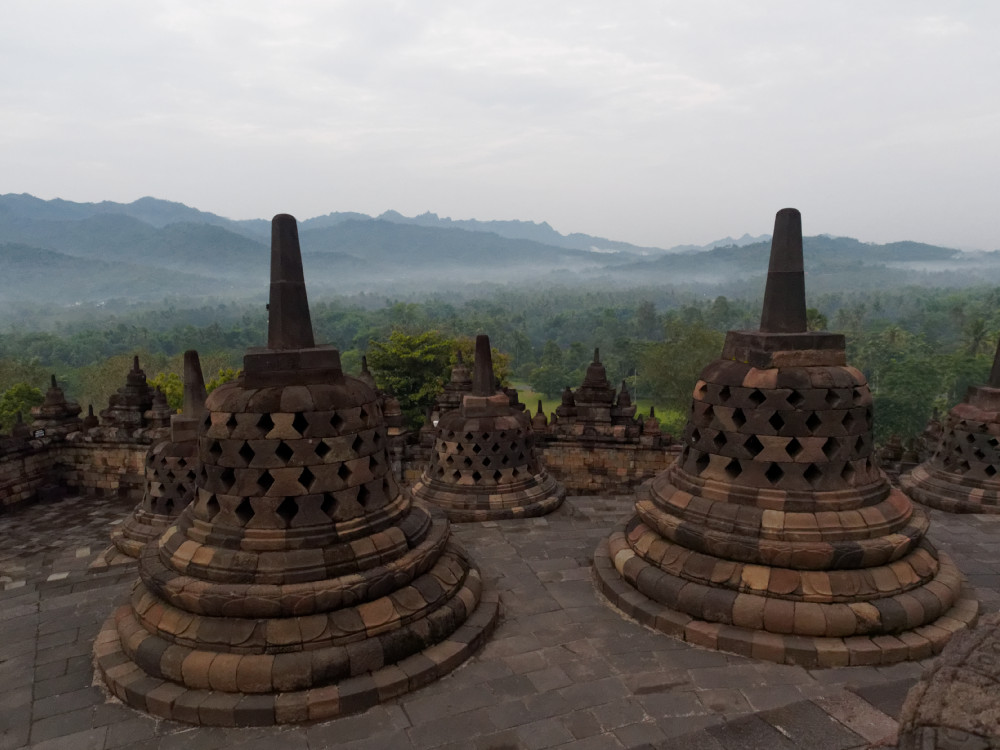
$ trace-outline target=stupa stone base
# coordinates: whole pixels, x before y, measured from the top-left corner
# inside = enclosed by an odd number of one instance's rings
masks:
[[[110,691],[130,706],[169,719],[204,725],[229,726],[267,725],[325,719],[359,711],[433,681],[458,665],[481,647],[495,626],[499,609],[498,593],[487,587],[461,547],[448,538],[447,524],[442,519],[433,524],[425,542],[406,557],[353,576],[299,584],[218,584],[172,573],[160,563],[156,544],[144,548],[140,569],[143,578],[134,586],[130,602],[117,608],[103,626],[95,645],[96,664]],[[403,587],[396,589],[396,578],[429,567]],[[330,611],[323,609],[336,601],[358,603]],[[272,617],[253,617],[253,613],[267,611]],[[165,536],[181,536],[174,527]]]
[[[724,592],[670,575],[634,555],[628,547],[626,523],[621,525],[597,545],[594,560],[594,574],[597,587],[613,606],[644,625],[694,645],[767,661],[813,668],[890,664],[926,658],[941,652],[953,635],[974,625],[978,615],[978,603],[951,559],[939,553],[941,568],[939,583],[957,594],[954,602],[934,622],[898,632],[844,637],[808,634],[827,629],[826,619],[812,607],[796,607],[794,602],[777,599],[746,604],[737,596],[719,596]],[[719,616],[721,621],[696,618],[678,608],[691,605]],[[788,632],[764,631],[765,621],[783,625]],[[850,610],[855,617],[871,614],[864,606]],[[758,627],[743,627],[740,622]]]
[[[559,507],[566,497],[566,489],[551,476],[546,473],[519,484],[506,485],[494,492],[485,488],[477,492],[456,492],[454,486],[436,482],[425,475],[413,485],[414,495],[442,510],[452,522],[468,522],[536,517],[550,513]]]
[[[967,513],[1000,514],[1000,482],[985,482],[973,478],[963,477],[943,470],[929,463],[925,463],[918,466],[900,479],[900,486],[911,498],[924,505],[952,513]]]

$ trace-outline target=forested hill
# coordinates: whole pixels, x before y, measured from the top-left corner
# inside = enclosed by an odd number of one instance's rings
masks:
[[[561,235],[545,223],[520,222],[452,221],[429,213],[410,219],[392,211],[375,218],[342,211],[299,222],[309,290],[318,295],[366,293],[418,296],[429,293],[474,294],[483,286],[628,288],[637,284],[681,286],[699,294],[757,295],[766,269],[769,239],[746,237],[728,244],[671,252],[582,235]],[[128,204],[106,202],[88,204],[11,194],[0,196],[0,277],[0,303],[42,299],[61,306],[109,300],[158,301],[171,296],[235,298],[266,296],[269,258],[269,224],[267,220],[234,221],[177,203],[147,197]],[[811,291],[895,287],[906,284],[949,286],[1000,282],[1000,258],[997,253],[972,254],[913,242],[872,245],[848,238],[806,237],[806,267]]]

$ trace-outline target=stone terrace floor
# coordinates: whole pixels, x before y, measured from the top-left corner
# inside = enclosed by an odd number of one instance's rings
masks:
[[[132,509],[119,500],[74,498],[0,514],[0,750],[17,747],[91,749],[122,747],[149,749],[272,748],[448,748],[510,750],[525,748],[682,748],[693,750],[758,748],[836,750],[891,743],[902,698],[922,671],[922,664],[813,670],[777,665],[691,647],[625,619],[596,593],[591,577],[591,559],[598,541],[631,508],[630,498],[571,498],[556,512],[542,519],[455,525],[455,531],[501,594],[504,615],[493,637],[478,655],[439,682],[358,715],[312,725],[261,729],[196,728],[148,717],[112,700],[94,679],[90,646],[99,626],[136,578],[134,563],[96,572],[88,569],[107,547],[109,529]],[[1000,516],[953,516],[932,510],[932,541],[954,556],[980,594],[983,611],[996,611],[1000,603]]]

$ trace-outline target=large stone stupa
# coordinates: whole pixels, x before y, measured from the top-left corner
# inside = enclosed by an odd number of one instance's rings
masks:
[[[314,346],[295,218],[281,214],[273,219],[268,347],[247,352],[242,377],[215,389],[206,401],[207,415],[198,433],[200,469],[196,499],[139,559],[139,575],[129,602],[116,609],[97,637],[95,649],[98,670],[113,693],[131,706],[165,718],[205,725],[267,725],[323,719],[360,710],[428,683],[457,666],[483,643],[495,623],[499,603],[461,547],[451,537],[447,520],[411,503],[389,471],[386,430],[375,391],[360,380],[343,374],[337,349]]]
[[[979,608],[953,561],[930,545],[927,515],[889,483],[873,457],[871,396],[864,374],[846,364],[843,335],[807,331],[800,214],[784,208],[776,218],[760,331],[729,331],[721,358],[706,366],[695,386],[682,452],[675,465],[639,489],[634,515],[599,546],[594,563],[599,586],[614,604],[646,624],[695,644],[771,661],[812,666],[880,664],[923,658],[941,650],[953,633],[974,623]]]
[[[540,516],[556,509],[564,501],[566,490],[543,468],[535,449],[530,417],[524,410],[512,406],[510,396],[495,385],[489,336],[479,334],[477,338],[471,391],[462,396],[461,406],[443,413],[437,426],[434,444],[428,464],[421,477],[412,487],[415,499],[443,509],[452,521],[496,520]]]
[[[970,387],[964,400],[951,409],[945,421],[941,437],[930,458],[899,479],[901,487],[918,502],[947,512],[1000,514],[1000,343],[998,346],[987,385]]]
[[[181,413],[170,415],[170,439],[156,444],[147,453],[145,464],[146,487],[142,500],[122,523],[113,529],[111,538],[115,548],[128,557],[137,558],[145,545],[157,537],[170,526],[195,497],[198,466],[198,428],[204,417],[207,394],[198,354],[194,349],[184,352],[184,399]]]

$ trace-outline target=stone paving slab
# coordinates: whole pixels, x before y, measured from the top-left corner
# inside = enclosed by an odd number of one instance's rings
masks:
[[[591,557],[596,544],[631,508],[631,498],[570,498],[557,512],[543,518],[455,525],[455,533],[500,592],[503,616],[493,637],[477,655],[442,680],[360,714],[309,726],[248,729],[195,728],[149,717],[113,701],[94,679],[90,648],[102,622],[137,579],[134,565],[99,566],[111,527],[131,512],[132,504],[122,500],[74,498],[27,507],[0,515],[0,748],[137,748],[153,750],[235,748],[448,748],[508,750],[555,748],[734,748],[767,747],[862,748],[885,738],[896,726],[891,712],[926,664],[815,670],[772,664],[694,647],[654,632],[624,617],[597,594],[591,579]],[[967,569],[987,612],[1000,609],[1000,517],[952,516],[933,510],[931,539]]]

